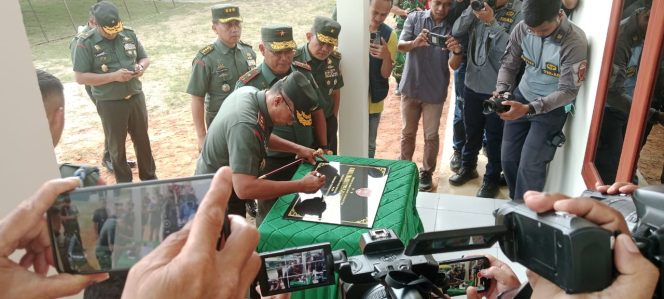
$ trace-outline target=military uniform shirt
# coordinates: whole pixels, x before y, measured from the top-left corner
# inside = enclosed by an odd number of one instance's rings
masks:
[[[319,92],[322,97],[319,105],[323,110],[326,117],[332,117],[334,105],[331,95],[333,91],[341,89],[344,85],[343,78],[340,69],[341,54],[335,51],[328,57],[326,61],[321,61],[311,56],[307,44],[305,44],[297,49],[297,50],[294,60],[309,64],[311,67],[311,73],[319,88]]]
[[[576,96],[581,85],[584,80],[587,67],[587,40],[584,32],[570,21],[563,14],[559,27],[547,37],[539,37],[529,32],[526,24],[522,20],[513,30],[505,53],[502,59],[502,64],[497,79],[496,91],[513,91],[516,77],[522,64],[526,63],[524,74],[518,86],[525,99],[529,101],[537,113],[545,113],[566,105],[572,102]]]
[[[267,146],[273,125],[268,112],[266,100],[265,91],[260,91],[254,87],[243,87],[232,93],[225,101],[216,118],[212,121],[197,163],[195,174],[215,173],[222,166],[230,166],[233,172],[247,175],[258,176],[260,171],[264,164],[263,160],[266,155]]]
[[[298,111],[294,111],[296,115],[292,125],[275,126],[273,132],[277,136],[303,146],[310,147],[314,145],[314,138],[311,113],[305,113]],[[276,76],[264,62],[255,69],[240,77],[236,85],[236,89],[245,86],[252,86],[261,90],[265,90],[269,88],[280,79],[288,75]],[[304,64],[298,62],[294,62],[289,73],[296,71],[301,72],[310,82],[318,94],[319,102],[322,102],[322,96],[318,87],[310,72]],[[293,155],[292,153],[269,151],[267,156],[274,157],[289,157]]]
[[[454,37],[469,35],[468,45],[465,83],[465,86],[478,93],[487,94],[491,94],[495,89],[495,84],[501,64],[501,59],[505,52],[511,31],[522,20],[521,8],[522,0],[511,0],[500,8],[496,9],[494,13],[495,21],[490,24],[486,24],[478,19],[475,15],[471,6],[468,6],[454,24],[452,32]]]
[[[93,73],[102,74],[111,73],[124,68],[133,72],[135,64],[143,58],[147,58],[147,54],[138,40],[133,30],[126,26],[123,31],[118,33],[115,39],[111,40],[106,39],[98,33],[98,29],[86,31],[80,34],[74,53],[73,71],[83,73]],[[133,78],[126,82],[112,82],[105,84],[92,87],[93,96],[97,101],[114,100],[124,99],[128,96],[134,95],[141,92],[142,85],[138,78]]]
[[[205,109],[209,112],[217,112],[225,99],[233,90],[237,81],[241,75],[256,67],[256,53],[252,50],[250,46],[239,42],[235,48],[230,48],[223,44],[220,40],[216,40],[213,44],[207,46],[199,51],[192,63],[192,72],[187,89],[187,93],[194,96],[205,97]]]

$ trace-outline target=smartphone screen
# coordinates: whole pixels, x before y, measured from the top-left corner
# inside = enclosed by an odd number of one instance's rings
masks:
[[[484,292],[490,287],[490,280],[486,278],[482,278],[478,277],[479,271],[490,267],[490,262],[486,257],[480,256],[476,257],[472,257],[445,261],[439,263],[439,274],[443,276],[447,280],[449,288],[446,292],[449,296],[465,295],[467,287],[472,286],[477,287],[478,292]]]
[[[53,206],[47,212],[49,230],[57,269],[61,272],[80,274],[115,271],[128,269],[159,245],[168,235],[180,229],[194,216],[203,197],[208,191],[213,175],[205,175],[178,179],[112,185],[78,189],[61,195]]]
[[[323,243],[314,245],[294,248],[260,254],[263,262],[258,278],[259,284],[261,288],[261,295],[265,296],[285,293],[332,284],[334,283],[334,263],[329,243]]]

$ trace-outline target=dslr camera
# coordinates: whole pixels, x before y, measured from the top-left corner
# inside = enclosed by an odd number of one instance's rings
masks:
[[[510,107],[509,105],[504,105],[503,102],[506,101],[512,101],[516,98],[509,92],[502,92],[496,97],[492,97],[482,102],[483,112],[486,116],[492,113],[503,113],[509,111]]]
[[[486,3],[491,7],[495,7],[495,4],[496,0],[474,0],[470,3],[472,8],[475,11],[479,11],[483,9],[484,9],[485,5],[483,4]]]

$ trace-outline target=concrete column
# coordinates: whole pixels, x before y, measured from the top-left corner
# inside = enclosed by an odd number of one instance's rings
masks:
[[[339,154],[344,155],[367,157],[368,153],[368,122],[369,56],[368,51],[369,31],[369,22],[368,18],[369,0],[337,0],[337,19],[343,28],[339,37],[339,50],[342,54],[341,70],[343,74],[345,84],[341,91],[341,100],[339,118]]]

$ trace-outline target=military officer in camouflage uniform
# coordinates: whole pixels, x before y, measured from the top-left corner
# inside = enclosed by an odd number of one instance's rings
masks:
[[[425,10],[426,4],[426,0],[397,0],[392,7],[391,11],[394,15],[396,23],[395,31],[398,39],[399,38],[403,29],[406,18],[409,13],[413,11],[420,11]],[[398,50],[392,73],[393,77],[397,80],[397,85],[400,83],[404,66],[406,55],[407,54]],[[398,93],[398,90],[395,90],[395,93]]]
[[[305,159],[314,164],[316,152],[312,149],[283,139],[272,133],[274,127],[293,124],[295,115],[307,114],[318,108],[318,96],[305,76],[298,72],[294,72],[284,78],[274,83],[269,90],[261,90],[250,86],[237,89],[229,96],[210,126],[201,153],[197,162],[196,174],[214,173],[223,166],[230,166],[233,172],[233,182],[234,192],[229,201],[228,213],[245,217],[245,204],[239,199],[259,199],[259,202],[286,194],[298,192],[316,192],[325,182],[325,177],[313,172],[296,181],[279,182],[267,179],[258,178],[259,174],[264,173],[265,159],[268,149],[292,154]],[[260,220],[268,212],[259,210]]]
[[[308,64],[311,68],[311,72],[319,88],[322,97],[320,105],[325,115],[326,121],[326,132],[327,140],[317,140],[317,147],[322,149],[331,154],[336,154],[337,150],[337,141],[338,115],[340,100],[340,89],[344,84],[342,75],[340,69],[341,54],[333,49],[338,45],[338,38],[341,28],[339,23],[327,17],[316,17],[311,31],[306,34],[308,43],[302,46],[298,47],[294,59],[296,61]]]
[[[239,7],[233,5],[221,4],[212,7],[212,30],[217,34],[217,40],[203,48],[198,52],[192,63],[192,72],[186,92],[192,96],[191,104],[193,121],[197,134],[198,148],[200,152],[206,133],[206,129],[212,122],[225,98],[232,92],[239,77],[256,66],[256,55],[251,46],[241,41],[242,22]]]
[[[292,27],[285,25],[271,25],[261,28],[261,41],[259,49],[265,60],[256,68],[241,76],[235,87],[252,86],[260,90],[267,89],[280,79],[294,72],[301,72],[314,88],[317,98],[317,103],[323,102],[323,97],[311,73],[311,66],[306,63],[293,60],[296,47],[292,32]],[[319,107],[312,112],[306,111],[296,114],[296,118],[293,124],[275,126],[274,134],[284,139],[309,148],[315,145],[314,136],[319,143],[327,142],[325,114]],[[278,168],[293,161],[296,157],[291,153],[275,151],[269,151],[267,155],[265,173]],[[268,179],[283,181],[289,181],[298,167],[293,167],[271,175]],[[258,215],[265,215],[275,201],[258,201]]]
[[[92,85],[92,93],[97,102],[97,110],[101,118],[113,166],[116,182],[132,182],[132,172],[127,163],[125,144],[127,133],[131,135],[138,162],[140,180],[156,179],[155,170],[155,163],[152,155],[148,133],[148,120],[145,99],[139,79],[151,62],[132,29],[125,27],[119,17],[117,7],[108,1],[101,1],[92,8],[97,23],[96,28],[82,33],[77,42],[73,57],[75,77],[78,84]]]

